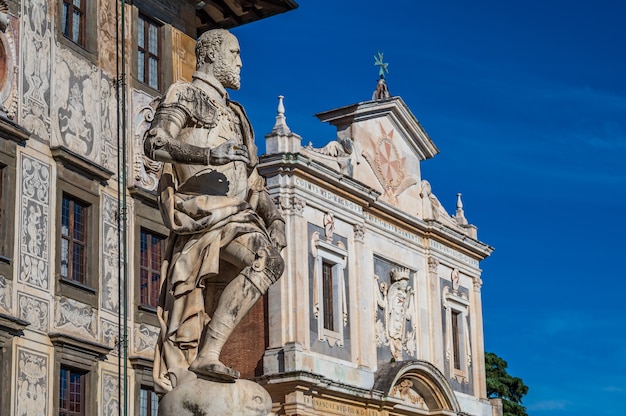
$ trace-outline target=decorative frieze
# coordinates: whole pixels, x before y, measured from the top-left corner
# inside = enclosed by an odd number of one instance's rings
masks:
[[[114,80],[103,75],[99,81],[100,85],[99,91],[100,95],[99,103],[100,107],[100,141],[99,164],[106,169],[112,172],[116,172],[118,164],[117,161],[117,125],[118,103],[116,99],[116,89]]]
[[[7,279],[4,275],[0,275],[0,309],[7,313],[11,314],[12,302],[12,281]]]
[[[49,237],[50,233],[49,222],[50,210],[49,191],[51,187],[51,166],[29,156],[23,155],[21,170],[22,174],[20,212],[21,219],[19,252],[20,264],[18,278],[19,282],[44,290],[49,289]]]
[[[117,374],[102,370],[102,405],[101,414],[104,416],[118,416],[119,406],[119,378]]]
[[[95,339],[97,324],[95,310],[90,306],[66,297],[58,298],[55,310],[55,324],[56,328],[80,335],[89,337]]]
[[[36,416],[48,414],[48,393],[52,391],[52,387],[49,383],[48,377],[49,359],[48,355],[33,352],[27,349],[18,347],[17,354],[17,360],[18,362],[15,381],[16,391],[15,403],[16,415],[23,416]]]
[[[155,327],[141,323],[142,324],[135,324],[134,331],[134,352],[152,355],[154,352],[154,348],[156,344],[159,333],[159,329]]]
[[[102,223],[101,227],[102,231],[101,276],[101,286],[100,307],[103,309],[115,314],[119,312],[118,252],[118,235],[117,220],[119,215],[117,201],[112,197],[104,193],[102,195]]]
[[[22,88],[21,125],[33,134],[46,142],[50,142],[50,108],[51,60],[52,38],[49,11],[49,6],[53,4],[43,0],[27,0],[22,2],[21,24],[21,60],[20,71],[22,75]]]
[[[117,343],[119,331],[118,324],[108,320],[101,318],[100,323],[100,339],[101,343],[108,346],[112,349],[111,354],[114,355],[118,355]]]
[[[29,329],[45,333],[49,330],[49,311],[50,309],[48,301],[18,291],[18,314],[19,318],[30,323]]]
[[[2,77],[0,77],[0,112],[6,117],[15,121],[18,104],[18,83],[17,79],[18,75],[17,66],[17,52],[16,39],[19,39],[18,26],[18,18],[8,14],[8,24],[0,33],[0,47],[2,51],[0,58],[2,69]],[[6,1],[0,1],[0,10],[9,10]]]
[[[98,3],[98,37],[99,66],[105,71],[112,76],[116,75],[117,71],[118,57],[117,52],[122,52],[121,45],[117,47],[118,23],[116,17],[116,6],[119,12],[119,2],[112,0],[100,0]]]
[[[99,91],[100,81],[99,70],[67,49],[57,46],[55,59],[54,84],[54,91],[51,116],[52,124],[52,143],[56,146],[62,146],[92,161],[98,162],[99,149],[97,145],[96,135],[99,131],[100,95]]]
[[[153,119],[158,100],[140,91],[133,90],[132,97],[133,103],[133,177],[135,186],[151,191],[156,190],[158,183],[163,163],[155,161],[147,157],[143,150],[143,141],[144,135]]]

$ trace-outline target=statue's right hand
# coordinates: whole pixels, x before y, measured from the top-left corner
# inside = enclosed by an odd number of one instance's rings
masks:
[[[249,163],[249,158],[248,149],[242,144],[238,143],[231,139],[211,149],[210,148],[209,160],[209,164],[214,165],[223,165],[235,161],[240,161],[245,163]]]

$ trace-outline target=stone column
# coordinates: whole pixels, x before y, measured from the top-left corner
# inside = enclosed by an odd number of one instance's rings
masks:
[[[444,341],[443,336],[441,301],[439,286],[439,278],[438,274],[439,260],[431,255],[428,259],[428,278],[430,290],[429,294],[431,317],[430,323],[431,327],[429,331],[432,335],[431,341],[431,348],[432,356],[424,359],[431,361],[442,373],[445,372],[443,350]]]
[[[474,346],[473,357],[473,366],[472,366],[474,385],[474,395],[480,398],[487,398],[486,385],[484,351],[484,341],[483,326],[482,309],[481,292],[482,280],[477,275],[473,278],[473,292],[471,308],[472,321],[472,345]]]

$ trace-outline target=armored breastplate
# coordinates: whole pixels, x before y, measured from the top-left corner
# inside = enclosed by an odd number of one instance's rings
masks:
[[[180,192],[201,195],[220,195],[238,197],[245,200],[247,192],[247,165],[242,162],[231,162],[223,165],[206,166],[179,164],[175,167],[178,175]],[[229,140],[233,140],[242,146],[244,146],[241,128],[241,119],[228,107],[213,102],[215,114],[210,127],[202,122],[194,123],[195,125],[184,128],[176,139],[196,146],[213,148]]]

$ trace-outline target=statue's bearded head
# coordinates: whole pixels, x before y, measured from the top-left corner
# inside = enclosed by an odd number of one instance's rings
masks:
[[[240,48],[237,38],[225,29],[215,29],[203,33],[199,38],[196,47],[197,69],[206,68],[224,87],[237,90],[240,86],[240,70],[242,66],[242,62],[240,56]]]

